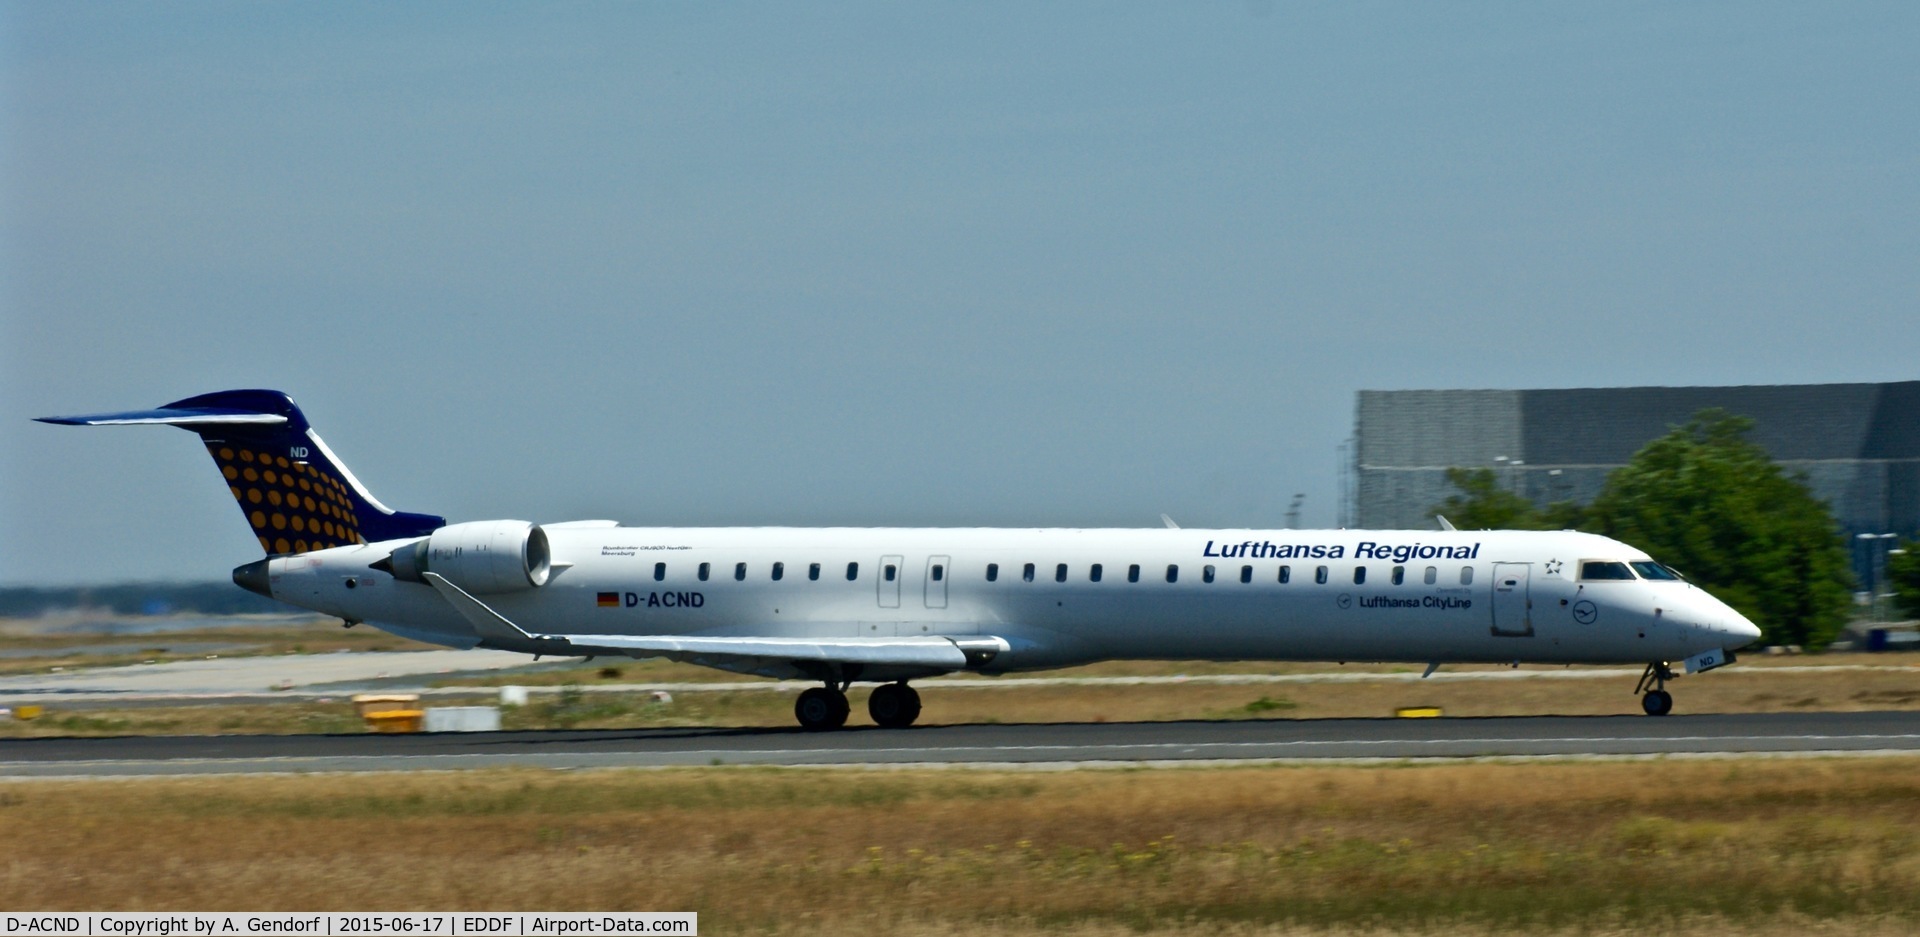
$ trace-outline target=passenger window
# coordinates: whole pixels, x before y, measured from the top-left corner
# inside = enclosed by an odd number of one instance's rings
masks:
[[[1211,565],[1207,565],[1203,567],[1203,582],[1208,583],[1214,582],[1215,578],[1215,567]]]
[[[782,580],[784,573],[784,562],[776,562],[772,565],[771,572],[771,579],[775,581]]]
[[[987,565],[985,577],[987,582],[993,582],[997,581],[998,575],[998,563],[991,563]]]
[[[1354,584],[1364,584],[1366,580],[1366,567],[1360,566],[1354,568],[1353,579]]]
[[[846,577],[847,581],[856,581],[858,574],[858,562],[849,562],[847,566]]]
[[[888,582],[892,582],[896,580],[897,576],[897,569],[895,565],[891,564],[884,565],[884,579]]]
[[[1315,580],[1317,584],[1325,584],[1328,582],[1329,574],[1328,566],[1318,566],[1316,569]]]
[[[1586,561],[1581,564],[1581,579],[1586,581],[1607,580],[1631,580],[1635,578],[1632,572],[1625,563],[1610,561]]]
[[[1278,583],[1285,584],[1290,582],[1290,565],[1280,565],[1278,573]]]
[[[1129,565],[1128,576],[1128,582],[1135,583],[1139,582],[1140,576],[1140,566],[1136,564]]]
[[[1064,583],[1067,578],[1068,568],[1067,564],[1062,563],[1057,565],[1056,569],[1055,582]]]
[[[708,581],[710,574],[710,563],[703,562],[698,565],[697,576],[700,581]]]
[[[1178,566],[1171,564],[1167,567],[1166,576],[1166,581],[1170,583],[1176,582],[1178,578]]]
[[[735,581],[745,581],[747,570],[747,563],[741,562],[736,564],[734,575]]]
[[[663,561],[654,563],[653,578],[656,581],[663,581],[666,573],[666,565]]]
[[[1253,569],[1250,565],[1243,565],[1240,575],[1240,582],[1245,583],[1249,583],[1252,581]]]
[[[1437,580],[1437,567],[1430,566],[1425,568],[1424,579],[1424,583],[1428,585],[1436,584]]]
[[[816,581],[820,578],[821,570],[821,564],[816,562],[809,565],[809,570],[808,577],[810,581]]]
[[[1023,581],[1030,583],[1034,581],[1035,575],[1035,564],[1031,563],[1025,563],[1023,569]]]
[[[1098,563],[1090,565],[1089,574],[1089,581],[1099,583],[1102,579],[1103,565]]]
[[[1460,575],[1460,583],[1463,585],[1470,585],[1474,580],[1473,569],[1470,565],[1462,568]]]
[[[1405,568],[1402,566],[1393,566],[1391,573],[1391,583],[1394,585],[1403,585],[1405,578]]]
[[[944,566],[940,564],[934,564],[931,570],[931,577],[933,581],[938,582],[943,580],[944,572]]]

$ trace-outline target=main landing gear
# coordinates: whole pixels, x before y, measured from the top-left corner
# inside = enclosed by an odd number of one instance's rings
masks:
[[[916,691],[904,682],[880,685],[871,694],[868,701],[869,714],[878,725],[885,728],[905,728],[914,722],[921,711],[921,701]]]
[[[826,686],[811,688],[801,693],[796,702],[795,715],[801,726],[810,731],[836,729],[843,726],[850,713],[850,706],[844,692],[844,684],[838,688],[831,684]]]
[[[812,732],[842,728],[851,712],[845,692],[848,683],[829,684],[802,691],[795,705],[795,716],[802,727]],[[922,711],[919,694],[903,681],[877,687],[868,699],[869,714],[878,725],[887,728],[904,728],[911,725]]]
[[[1666,681],[1676,676],[1665,662],[1655,662],[1648,665],[1636,688],[1635,692],[1642,695],[1643,711],[1650,716],[1664,716],[1671,712],[1673,704],[1672,696],[1664,687]]]

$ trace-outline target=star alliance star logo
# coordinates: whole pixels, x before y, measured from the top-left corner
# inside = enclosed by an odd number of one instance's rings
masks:
[[[1545,573],[1550,576],[1555,576],[1559,575],[1563,567],[1563,563],[1557,559],[1551,559],[1545,563]]]

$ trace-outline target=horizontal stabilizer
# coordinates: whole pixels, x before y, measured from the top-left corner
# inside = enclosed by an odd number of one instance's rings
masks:
[[[290,418],[281,414],[226,408],[157,408],[146,410],[71,416],[60,416],[36,418],[39,422],[63,425],[150,425],[208,426],[254,424],[259,425],[276,425],[288,423]]]

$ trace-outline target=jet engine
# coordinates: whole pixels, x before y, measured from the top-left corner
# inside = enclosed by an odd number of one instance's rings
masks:
[[[551,556],[547,536],[541,528],[525,521],[500,520],[462,523],[441,527],[427,536],[397,548],[389,557],[371,565],[404,581],[424,583],[423,573],[434,572],[470,593],[481,594],[524,590],[546,585],[551,573]]]

